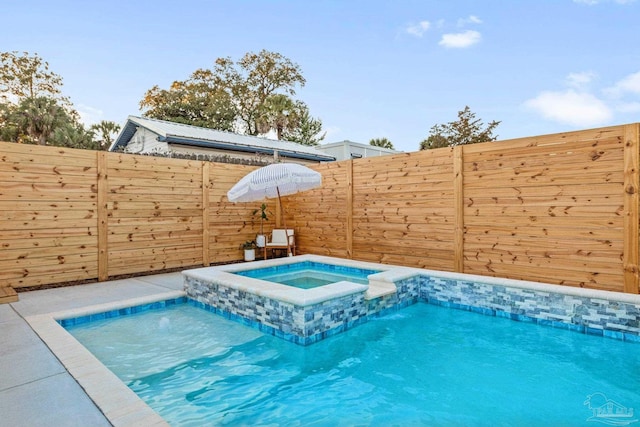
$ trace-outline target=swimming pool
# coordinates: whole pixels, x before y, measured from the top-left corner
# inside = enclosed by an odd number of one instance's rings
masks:
[[[615,346],[626,341],[640,343],[640,296],[634,295],[496,278],[366,263],[312,256],[270,260],[274,265],[306,259],[359,267],[372,267],[383,271],[370,276],[369,285],[343,282],[306,290],[234,275],[230,271],[268,265],[263,262],[228,266],[229,271],[207,268],[190,271],[185,277],[185,286],[192,282],[194,294],[198,298],[199,286],[210,293],[213,287],[221,292],[221,305],[213,306],[195,298],[188,303],[224,316],[207,316],[221,320],[225,317],[243,325],[252,326],[246,330],[289,350],[287,354],[297,354],[302,364],[307,358],[336,362],[323,356],[323,352],[309,356],[307,349],[324,348],[329,354],[339,350],[331,346],[342,343],[345,351],[358,351],[358,345],[351,346],[352,333],[368,330],[372,325],[404,314],[416,307],[425,305],[459,309],[444,311],[452,313],[472,312],[509,324],[510,319],[535,331],[551,329],[563,334],[572,331],[583,332],[579,336],[596,343],[587,354],[581,353],[581,345],[561,346],[563,351],[553,356],[561,360],[568,354],[575,353],[590,359],[604,353],[610,344]],[[156,413],[61,326],[91,322],[172,305],[171,301],[183,300],[187,293],[175,291],[67,311],[26,317],[29,324],[114,425],[161,425],[162,421]],[[319,304],[325,309],[312,313],[309,325],[323,324],[334,315],[337,319],[345,314],[334,311],[333,292],[344,292],[345,301],[367,310],[358,320],[332,332],[321,334],[323,338],[333,336],[330,340],[309,340],[310,347],[296,346],[278,338],[287,338],[286,333],[270,326],[271,316],[261,318],[262,324],[245,315],[254,309],[258,315],[271,307],[261,306],[263,297],[283,297],[273,302],[282,310],[273,316],[303,317],[312,312],[290,311],[291,301],[302,304],[303,309]],[[589,390],[589,397],[578,403],[589,402],[584,408],[595,408],[592,417],[596,415],[599,401],[619,409],[630,409],[634,404],[607,385],[607,390]],[[430,335],[420,332],[403,338],[402,351],[388,362],[390,367],[413,362],[407,359],[417,348],[430,347]],[[598,371],[604,385],[610,377],[615,383],[620,375],[636,380],[639,370],[635,361],[636,348],[628,347],[629,362],[626,366],[612,364],[610,373]],[[501,332],[502,346],[511,347],[521,345],[519,333]],[[488,378],[485,384],[476,386],[476,393],[493,393],[494,382]],[[422,327],[436,320],[429,315],[412,318]],[[307,372],[310,377],[302,383],[311,386],[324,382]],[[469,328],[466,333],[471,342],[477,338],[477,332]],[[440,421],[434,419],[429,424],[452,424],[448,420]],[[378,339],[385,341],[385,336],[372,335],[371,344]],[[472,366],[485,366],[470,359],[465,359]],[[240,311],[232,312],[225,309],[227,303]],[[530,387],[529,383],[521,383],[514,390]],[[436,370],[429,368],[426,372],[439,378]],[[193,335],[186,327],[180,337]],[[161,323],[166,328],[174,323],[170,319]],[[535,346],[527,348],[533,356],[538,351]],[[322,372],[333,372],[334,367],[327,365]],[[388,330],[393,335],[397,333],[395,325]],[[595,365],[610,366],[598,359]],[[310,400],[314,393],[306,390]],[[325,293],[326,288],[334,288],[331,292]],[[254,304],[253,308],[245,306],[250,302]],[[535,325],[543,325],[551,328],[539,328]],[[458,338],[453,342],[460,343],[463,338]],[[392,372],[382,375],[393,377]]]
[[[298,262],[238,271],[235,274],[246,277],[259,279],[303,289],[309,289],[342,281],[347,281],[362,284],[368,284],[369,280],[368,276],[382,272],[377,270],[344,266],[310,261],[301,261]]]
[[[636,374],[640,369],[640,345],[521,322],[422,303],[402,309],[309,347],[298,346],[228,320],[184,301],[112,319],[94,320],[67,327],[69,331],[170,424],[175,426],[226,425],[374,425],[583,425],[615,418],[593,418],[599,401],[588,396],[602,395],[622,408],[632,409],[640,400]],[[616,417],[617,422],[632,422],[639,417]]]

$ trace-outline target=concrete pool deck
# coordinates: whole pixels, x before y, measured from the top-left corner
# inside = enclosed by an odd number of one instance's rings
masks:
[[[112,426],[110,422],[57,358],[29,325],[25,318],[55,312],[73,310],[106,303],[118,303],[137,298],[151,297],[173,291],[182,291],[183,279],[181,272],[176,272],[76,286],[20,293],[18,302],[0,305],[0,329],[1,333],[0,356],[0,424],[10,426]]]

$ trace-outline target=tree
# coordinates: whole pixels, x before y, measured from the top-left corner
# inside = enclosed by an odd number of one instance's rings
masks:
[[[215,62],[215,66],[210,75],[218,85],[227,89],[235,104],[238,118],[241,122],[246,133],[250,135],[259,135],[259,122],[267,104],[269,97],[278,93],[286,95],[295,95],[295,89],[297,85],[303,86],[306,82],[299,66],[279,53],[263,50],[258,53],[248,52],[236,64],[229,58],[218,58]]]
[[[236,110],[229,93],[214,83],[211,73],[199,70],[192,74],[187,81],[174,81],[169,90],[160,89],[157,85],[145,93],[143,99],[140,103],[141,108],[146,109],[144,116],[158,119],[227,131],[232,131],[236,117]]]
[[[46,145],[48,138],[52,135],[56,128],[64,125],[73,121],[72,118],[58,102],[54,99],[42,96],[34,98],[25,98],[9,115],[8,120],[18,126],[24,135],[24,142],[36,143],[39,145]]]
[[[104,120],[99,123],[91,126],[90,129],[92,131],[99,137],[98,145],[100,150],[108,150],[112,144],[114,139],[114,135],[120,131],[120,125],[112,121],[106,121]]]
[[[385,137],[386,138],[375,138],[370,140],[369,143],[371,146],[375,146],[383,148],[392,149],[394,149],[392,142]]]
[[[100,149],[100,141],[96,140],[93,130],[88,130],[80,123],[77,113],[71,109],[71,113],[55,99],[43,96],[23,99],[18,105],[0,104],[0,140],[10,141],[31,144],[60,146],[72,148],[87,149]],[[105,122],[117,126],[114,122]]]
[[[500,121],[492,121],[483,129],[484,125],[481,119],[478,120],[467,105],[464,110],[458,112],[458,121],[445,124],[438,124],[433,126],[430,131],[430,135],[419,144],[421,150],[445,147],[451,147],[459,145],[473,144],[482,142],[495,141],[498,137],[493,135],[493,131],[500,123]]]
[[[100,150],[101,148],[100,142],[96,140],[94,131],[85,129],[82,125],[76,122],[70,121],[57,127],[50,136],[49,143],[50,145],[70,148],[83,149]]]
[[[105,144],[111,142],[111,134],[117,132],[119,126],[112,122],[104,121],[93,129],[86,130],[81,123],[79,115],[67,97],[62,96],[62,77],[49,70],[49,64],[36,54],[31,55],[27,52],[13,52],[0,52],[0,140],[45,145],[45,144],[77,148],[95,149],[108,148],[100,145],[100,141],[96,141],[94,130],[101,132]]]
[[[0,103],[0,141],[17,141],[18,137],[20,133],[20,128],[17,123],[13,120],[15,107],[14,105],[7,103]]]
[[[299,120],[297,114],[295,102],[285,95],[281,94],[276,94],[268,97],[260,108],[257,113],[256,125],[258,133],[264,134],[268,132],[272,129],[276,131],[277,139],[280,140],[285,130],[296,127]]]
[[[297,122],[295,126],[285,129],[282,136],[284,140],[295,142],[303,145],[314,146],[318,145],[326,136],[326,132],[322,132],[322,120],[313,118],[310,114],[309,109],[305,103],[301,101],[295,101],[295,115]]]
[[[145,116],[198,126],[229,131],[233,129],[253,136],[274,129],[280,138],[285,133],[290,131],[300,120],[294,115],[298,109],[297,102],[292,98],[298,85],[303,86],[306,82],[298,65],[278,53],[263,50],[258,53],[246,53],[237,63],[227,57],[216,59],[213,69],[197,69],[186,81],[175,81],[167,91],[156,86],[146,92],[140,104],[144,111]]]
[[[69,100],[61,95],[62,77],[48,70],[50,65],[36,54],[32,56],[27,52],[20,54],[17,51],[0,53],[0,98],[4,101],[12,101],[18,103],[23,100],[29,98],[46,97],[56,99],[66,106],[70,106]]]

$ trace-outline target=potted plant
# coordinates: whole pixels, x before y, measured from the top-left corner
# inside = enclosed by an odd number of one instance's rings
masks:
[[[239,246],[244,250],[244,260],[247,261],[254,261],[255,259],[255,249],[256,245],[255,241],[249,240],[248,240]]]
[[[262,203],[259,209],[255,209],[253,212],[253,215],[258,215],[260,219],[260,231],[256,238],[256,247],[263,248],[266,244],[266,237],[263,232],[263,225],[264,221],[268,220],[267,211],[266,213],[267,205],[264,203]]]

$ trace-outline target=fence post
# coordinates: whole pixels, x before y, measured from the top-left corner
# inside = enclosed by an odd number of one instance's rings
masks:
[[[209,244],[210,238],[209,215],[210,211],[209,202],[210,178],[210,162],[206,161],[202,161],[202,219],[203,223],[202,238],[202,264],[206,267],[210,265]]]
[[[639,294],[639,289],[639,197],[638,193],[639,185],[639,166],[640,157],[639,152],[640,124],[635,124],[625,125],[624,130],[624,201],[623,259],[624,279],[624,291],[628,293]]]
[[[107,153],[102,151],[97,151],[97,201],[98,253],[98,280],[103,281],[107,280],[109,276],[108,271],[108,208],[107,204],[108,188],[108,162]]]
[[[353,259],[353,189],[353,160],[349,160],[347,163],[347,201],[346,224],[346,233],[347,255],[349,259]]]
[[[463,168],[464,164],[463,151],[463,146],[456,146],[453,150],[454,191],[454,272],[464,273],[464,185]]]

